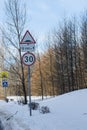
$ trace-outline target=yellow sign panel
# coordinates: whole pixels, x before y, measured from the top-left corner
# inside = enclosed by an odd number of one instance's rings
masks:
[[[1,78],[8,78],[8,72],[6,71],[2,71],[0,75]]]

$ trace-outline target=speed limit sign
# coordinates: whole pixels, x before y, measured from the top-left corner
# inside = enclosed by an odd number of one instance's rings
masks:
[[[35,55],[32,53],[29,52],[25,53],[22,57],[22,61],[25,65],[30,66],[35,62]]]

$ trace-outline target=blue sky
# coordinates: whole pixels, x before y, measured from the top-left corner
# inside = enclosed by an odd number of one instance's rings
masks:
[[[49,29],[54,26],[65,17],[70,17],[74,15],[79,15],[87,6],[87,0],[53,0],[55,1],[51,0],[53,1],[49,0],[28,0],[28,5],[27,3],[28,7],[27,6],[28,10],[28,13],[31,19],[30,23],[32,26],[32,28],[37,28],[37,30],[41,31],[41,29],[44,31]]]
[[[28,27],[27,29],[29,29],[31,33],[32,31],[36,36],[39,41],[43,39],[44,39],[44,35],[58,25],[58,23],[62,21],[65,17],[68,18],[70,18],[75,15],[76,16],[80,16],[82,12],[86,9],[87,9],[87,0],[27,0],[23,1],[27,6],[27,16],[29,20]],[[4,16],[2,16],[4,9],[3,11],[4,7],[4,0],[0,0],[0,18],[2,22],[4,18]]]
[[[37,37],[39,37],[39,41],[43,39],[44,39],[44,35],[58,25],[59,21],[61,23],[62,20],[66,17],[66,18],[70,18],[75,15],[76,17],[80,16],[82,12],[86,9],[87,9],[87,0],[27,0],[27,11],[28,15],[30,18],[30,28],[33,32],[37,34]]]

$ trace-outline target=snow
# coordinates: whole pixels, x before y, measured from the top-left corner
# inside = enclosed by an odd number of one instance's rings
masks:
[[[20,105],[15,101],[11,101],[7,103],[4,101],[0,101],[0,120],[1,120],[3,125],[5,128],[5,130],[87,130],[87,100],[86,102],[87,96],[87,89],[84,89],[80,90],[72,92],[58,96],[52,98],[46,99],[42,101],[40,100],[35,100],[40,104],[40,108],[41,106],[45,106],[49,107],[50,111],[50,113],[41,114],[39,110],[32,110],[32,116],[30,116],[29,109],[28,105],[24,105],[20,104]]]

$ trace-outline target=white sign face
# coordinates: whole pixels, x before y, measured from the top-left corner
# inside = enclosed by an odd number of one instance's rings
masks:
[[[35,50],[35,44],[20,44],[21,51],[24,52],[29,52],[27,51],[31,52]]]
[[[30,66],[35,62],[35,55],[31,53],[28,52],[26,53],[22,56],[22,60],[25,65]]]

